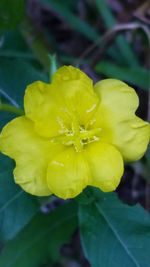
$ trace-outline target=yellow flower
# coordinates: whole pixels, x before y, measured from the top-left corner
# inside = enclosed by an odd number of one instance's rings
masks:
[[[88,184],[97,187],[106,192],[115,190],[119,183],[123,172],[123,160],[132,161],[140,159],[143,155],[148,145],[150,136],[150,125],[146,122],[136,116],[135,112],[139,104],[138,97],[133,89],[121,81],[113,79],[106,79],[99,82],[94,86],[91,79],[80,70],[71,66],[63,66],[54,74],[51,85],[38,81],[33,83],[27,87],[24,100],[25,115],[13,120],[5,126],[0,135],[0,147],[2,152],[12,158],[16,161],[16,167],[14,171],[15,181],[26,191],[34,195],[43,196],[54,194],[64,199],[74,197],[80,193]]]

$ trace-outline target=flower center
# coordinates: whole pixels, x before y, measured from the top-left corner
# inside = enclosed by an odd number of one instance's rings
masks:
[[[62,134],[51,139],[52,142],[60,143],[67,146],[74,145],[75,149],[77,152],[81,152],[86,144],[96,141],[98,141],[101,133],[101,128],[97,128],[88,130],[85,129],[83,125],[82,126],[80,125],[79,124],[76,118],[73,118],[72,125],[71,123],[71,128],[66,131]]]

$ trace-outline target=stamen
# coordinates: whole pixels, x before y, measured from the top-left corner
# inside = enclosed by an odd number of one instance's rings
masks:
[[[78,121],[76,117],[74,117],[72,121],[72,124],[70,129],[67,129],[64,125],[62,121],[61,122],[61,127],[63,124],[65,130],[63,133],[58,136],[52,138],[51,141],[52,142],[56,143],[60,143],[67,146],[74,145],[74,147],[77,152],[80,152],[85,148],[83,147],[89,143],[94,142],[99,140],[101,133],[101,128],[97,128],[88,130],[82,125],[79,125]]]

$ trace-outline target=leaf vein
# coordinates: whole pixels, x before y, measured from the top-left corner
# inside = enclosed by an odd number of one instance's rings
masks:
[[[114,227],[110,222],[109,220],[102,209],[101,209],[97,203],[95,203],[95,205],[98,210],[101,214],[108,225],[112,231],[114,235],[115,235],[117,239],[120,243],[133,262],[134,263],[136,267],[143,267],[139,265],[137,261],[131,253],[125,243],[124,243]]]

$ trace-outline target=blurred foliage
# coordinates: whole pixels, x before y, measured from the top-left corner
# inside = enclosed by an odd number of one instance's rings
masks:
[[[17,111],[22,112],[23,104],[23,97],[26,86],[33,81],[40,80],[47,82],[57,66],[65,64],[78,65],[95,81],[109,77],[121,79],[127,82],[136,89],[140,99],[140,107],[137,113],[142,118],[150,120],[149,62],[149,44],[150,34],[148,28],[148,2],[143,3],[139,0],[131,1],[111,0],[68,0],[64,1],[58,0],[0,0],[0,129],[16,115]],[[89,267],[90,265],[84,258],[81,246],[82,242],[85,255],[91,263],[91,267],[134,266],[148,267],[150,259],[148,251],[149,243],[150,222],[146,211],[139,206],[131,207],[121,203],[119,199],[112,194],[98,193],[94,190],[88,190],[78,198],[76,203],[72,201],[64,203],[61,199],[49,198],[36,198],[25,193],[13,182],[12,170],[14,166],[13,161],[1,155],[0,160],[0,247],[2,251],[0,255],[0,267],[69,267],[76,266]],[[117,190],[117,194],[121,200],[131,205],[139,203],[148,211],[150,211],[150,150],[141,161],[133,164],[126,164],[125,173],[121,183]],[[3,108],[2,104],[12,106],[7,113]],[[78,227],[81,233],[81,243],[77,233],[73,234]],[[125,29],[117,31],[115,27],[123,24]],[[79,223],[76,221],[79,214]]]
[[[106,75],[108,77],[117,78],[121,80],[131,83],[136,86],[137,85],[146,90],[148,90],[149,76],[149,72],[143,68],[139,67],[134,68],[128,67],[124,67],[114,64],[110,61],[106,61],[105,59],[105,61],[101,61],[97,64],[95,68],[98,73]]]
[[[6,245],[1,255],[0,260],[0,266],[2,267],[6,266],[13,267],[36,267],[43,263],[52,263],[60,258],[59,249],[63,243],[67,242],[74,230],[77,226],[77,212],[75,203],[67,203],[62,205],[54,211],[51,212],[50,217],[49,215],[38,212],[35,216],[25,228],[12,240]],[[67,212],[69,208],[69,213]]]
[[[25,0],[1,0],[0,3],[0,19],[1,17],[0,25],[0,29],[11,29],[16,27],[22,20],[25,13]]]

